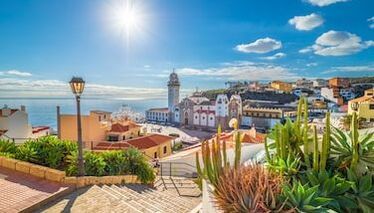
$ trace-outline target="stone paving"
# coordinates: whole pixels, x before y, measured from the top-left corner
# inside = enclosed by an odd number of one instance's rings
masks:
[[[98,186],[96,185],[89,187],[79,189],[71,194],[46,206],[38,212],[52,213],[63,212],[75,212],[79,213],[84,212],[119,212],[140,213],[144,212],[149,213],[184,213],[198,212],[199,208],[199,204],[201,203],[201,197],[194,197],[180,196],[173,190],[158,190],[145,185],[130,184],[128,185],[108,185]]]
[[[46,199],[63,191],[68,189],[68,186],[64,186],[28,175],[19,172],[13,171],[0,167],[0,213],[6,213],[19,212],[41,202]]]

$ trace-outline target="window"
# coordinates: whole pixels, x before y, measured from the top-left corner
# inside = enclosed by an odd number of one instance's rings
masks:
[[[166,154],[167,152],[167,147],[165,147],[167,146],[163,147],[163,153]]]
[[[124,140],[126,140],[126,136],[124,134],[123,139]]]
[[[370,104],[369,107],[370,110],[374,110],[374,104]]]
[[[213,120],[213,117],[210,117],[210,120]]]
[[[154,152],[154,158],[157,158],[157,152]]]

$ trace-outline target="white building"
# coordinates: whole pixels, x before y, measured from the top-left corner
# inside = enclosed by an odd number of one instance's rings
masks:
[[[180,92],[179,94],[180,88],[180,84],[179,79],[177,74],[174,71],[170,74],[168,84],[167,83],[168,88],[168,107],[166,108],[152,108],[146,111],[146,120],[150,122],[165,123],[179,123],[180,117],[179,109],[178,108],[179,100]]]
[[[147,121],[161,123],[168,123],[170,121],[169,118],[169,112],[168,108],[153,108],[146,111],[146,115]]]
[[[328,81],[324,79],[315,79],[313,82],[313,87],[318,88],[327,87],[328,85]]]
[[[33,127],[29,124],[28,115],[25,106],[21,106],[20,109],[12,109],[6,106],[4,106],[0,111],[0,132],[2,132],[1,138],[6,139],[13,140],[16,142],[21,143],[30,138],[36,138],[50,134],[50,128],[45,126]]]

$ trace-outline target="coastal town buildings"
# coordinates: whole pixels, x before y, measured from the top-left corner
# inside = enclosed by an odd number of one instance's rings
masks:
[[[299,88],[313,88],[313,81],[308,79],[302,78],[303,79],[298,79],[296,82],[296,87]]]
[[[12,140],[17,143],[21,143],[25,141],[30,138],[36,138],[50,134],[50,128],[46,126],[40,126],[34,127],[29,123],[28,114],[24,105],[19,108],[9,108],[8,106],[4,106],[4,107],[0,109],[0,138]]]
[[[348,114],[353,114],[351,113],[356,112],[360,118],[366,119],[366,121],[374,122],[374,88],[366,90],[364,96],[351,100],[348,103]]]
[[[329,80],[328,87],[325,87],[321,88],[321,96],[330,101],[340,106],[352,99],[355,98],[355,94],[353,88],[351,88],[349,79],[345,78],[340,78],[336,77]]]
[[[94,111],[90,111],[89,115],[81,115],[82,129],[82,141],[102,141],[106,139],[106,135],[108,126],[111,118],[111,113],[109,112],[96,110]],[[58,133],[60,139],[68,140],[72,140],[77,141],[77,116],[73,114],[59,114],[58,112],[57,118],[58,124],[57,124],[59,132]]]
[[[286,82],[280,81],[272,81],[270,85],[270,87],[276,91],[276,92],[285,93],[290,93],[292,90],[292,84]]]
[[[314,80],[313,81],[313,86],[314,88],[318,88],[327,87],[328,85],[328,81],[324,79],[316,79]]]
[[[286,117],[294,117],[296,114],[296,107],[287,107],[285,106],[266,103],[257,103],[253,104],[250,104],[243,107],[243,115],[242,120],[240,125],[248,127],[254,126],[258,128],[268,129],[274,127],[275,124],[280,121]]]

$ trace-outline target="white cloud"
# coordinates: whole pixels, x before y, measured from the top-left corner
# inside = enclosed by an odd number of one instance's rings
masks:
[[[51,97],[73,97],[68,84],[69,83],[58,80],[34,80],[28,79],[6,78],[0,78],[0,98],[13,97],[11,98],[20,97],[42,97],[46,98]],[[92,84],[88,83],[86,85],[84,93],[83,92],[84,97],[103,98],[111,98],[132,99],[130,100],[139,99],[162,99],[166,97],[166,88],[151,88],[129,87],[116,86],[110,85]]]
[[[333,67],[329,70],[323,72],[323,73],[327,74],[325,73],[343,72],[374,72],[374,66],[372,65],[361,65],[357,66],[345,66]]]
[[[372,17],[367,20],[369,23],[369,28],[374,29],[374,16]]]
[[[323,7],[326,6],[340,2],[346,2],[350,0],[308,0],[306,1],[315,6]]]
[[[296,16],[289,20],[289,24],[294,25],[296,29],[300,30],[307,31],[311,30],[323,24],[324,23],[324,19],[321,16],[314,13],[312,13],[312,14],[304,16]]]
[[[255,41],[251,43],[245,44],[241,44],[236,46],[235,49],[240,52],[249,53],[265,53],[273,51],[281,48],[283,46],[282,45],[281,41],[278,41],[274,39],[267,37],[266,38],[262,38]]]
[[[261,59],[269,60],[273,60],[285,57],[287,55],[284,53],[280,52],[275,54],[274,55],[265,57],[261,57]]]
[[[348,32],[340,31],[335,31],[331,30],[325,33],[324,33],[319,37],[316,40],[314,45],[305,48],[298,51],[301,53],[307,53],[313,51],[315,54],[323,56],[339,56],[350,55],[361,51],[374,45],[374,41],[370,40],[368,41],[364,41],[358,36],[354,34]]]
[[[306,64],[307,67],[311,67],[318,66],[318,63],[314,62]]]
[[[5,76],[3,75],[8,76],[23,77],[28,77],[32,76],[32,74],[28,72],[23,72],[16,70],[10,70],[6,71],[2,71],[1,70],[0,75]]]
[[[246,64],[242,62],[236,63],[234,62],[221,67],[215,67],[202,69],[190,68],[185,68],[177,69],[176,71],[179,75],[184,76],[204,76],[209,77],[222,78],[232,80],[267,80],[282,79],[287,80],[301,78],[287,68],[280,66],[264,63],[251,63]]]

